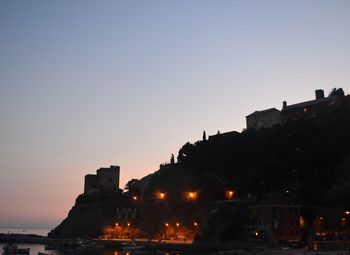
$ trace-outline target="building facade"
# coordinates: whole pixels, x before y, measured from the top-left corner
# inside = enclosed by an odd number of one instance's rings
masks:
[[[264,240],[268,242],[275,242],[283,240],[291,242],[292,241],[299,241],[301,237],[301,223],[300,225],[301,217],[300,212],[301,206],[297,205],[277,204],[265,204],[261,205],[257,205],[248,207],[249,211],[250,222],[251,230],[251,239],[260,239]]]
[[[246,121],[247,129],[252,129],[257,130],[261,128],[270,128],[278,124],[284,123],[289,120],[296,120],[302,118],[311,118],[316,117],[321,110],[329,107],[333,107],[339,105],[341,96],[344,94],[343,90],[341,89],[336,90],[335,94],[331,94],[330,96],[326,97],[324,95],[324,91],[320,89],[315,90],[315,99],[291,105],[287,105],[286,101],[283,102],[283,106],[281,111],[277,110],[276,108],[272,108],[260,111],[256,111],[247,116],[246,117]],[[337,94],[337,90],[339,93]]]
[[[313,100],[303,102],[291,105],[287,105],[286,101],[283,102],[283,107],[281,113],[281,117],[283,122],[290,120],[295,120],[301,118],[309,118],[316,117],[317,113],[323,108],[335,106],[338,104],[339,98],[336,96],[331,96],[325,97],[323,90],[320,89],[315,91],[315,99]]]
[[[281,124],[281,115],[280,111],[275,108],[271,108],[264,110],[260,111],[256,111],[247,116],[246,115],[246,119],[247,129],[253,129],[257,130],[261,128],[270,128],[274,126],[274,125]]]

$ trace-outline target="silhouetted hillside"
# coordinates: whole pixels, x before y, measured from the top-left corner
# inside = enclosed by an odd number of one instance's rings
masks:
[[[287,122],[286,124],[256,131],[250,130],[240,133],[233,133],[228,136],[220,135],[212,136],[209,140],[199,141],[193,144],[187,143],[179,150],[178,163],[184,171],[184,176],[190,176],[191,182],[207,194],[217,194],[217,188],[212,182],[205,186],[206,176],[216,176],[215,180],[224,180],[222,185],[233,186],[242,197],[249,194],[253,196],[280,190],[294,184],[298,187],[298,197],[303,204],[324,205],[343,205],[350,196],[348,189],[349,182],[350,144],[350,117],[349,96],[343,98],[341,106],[323,109],[316,117]],[[158,177],[157,183],[162,183],[162,178]]]
[[[233,132],[211,136],[193,144],[187,143],[179,150],[177,163],[162,165],[158,171],[140,180],[132,180],[127,184],[128,191],[123,193],[86,195],[80,195],[68,216],[49,236],[56,237],[95,237],[103,232],[106,227],[112,226],[117,219],[116,211],[127,207],[138,212],[132,223],[146,236],[154,236],[164,232],[164,222],[176,222],[180,219],[189,226],[195,222],[199,223],[206,236],[213,240],[221,240],[222,233],[235,233],[234,237],[224,234],[225,238],[243,238],[238,229],[243,229],[241,223],[236,219],[245,219],[246,215],[239,210],[234,219],[223,216],[213,217],[212,210],[216,207],[215,201],[225,200],[225,191],[234,189],[236,198],[256,203],[267,197],[279,196],[279,199],[307,207],[313,206],[346,208],[350,199],[350,96],[342,96],[341,104],[323,109],[315,116],[291,121],[271,128],[245,131],[241,133]],[[191,191],[197,192],[198,196],[195,201],[189,201],[187,195]],[[164,192],[166,199],[157,199],[156,193]],[[305,217],[314,217],[312,213],[305,213]],[[218,226],[215,222],[221,222],[222,228]],[[206,224],[214,227],[205,229]],[[217,215],[226,215],[224,211]],[[137,200],[132,201],[135,195]],[[202,236],[202,241],[207,238]]]

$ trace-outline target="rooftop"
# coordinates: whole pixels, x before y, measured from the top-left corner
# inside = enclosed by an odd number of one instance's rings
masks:
[[[279,110],[275,108],[270,108],[265,110],[259,111],[255,111],[252,113],[246,116],[247,117],[249,117],[260,114],[265,113],[278,111],[279,113]]]
[[[291,105],[289,105],[283,108],[282,110],[286,110],[296,108],[307,106],[316,105],[318,104],[327,102],[332,101],[336,99],[336,96],[329,96],[324,98],[312,100],[299,103]]]

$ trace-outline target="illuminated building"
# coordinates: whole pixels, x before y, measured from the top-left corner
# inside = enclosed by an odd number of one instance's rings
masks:
[[[301,207],[298,205],[276,204],[264,204],[262,205],[249,206],[250,225],[253,227],[251,231],[255,233],[254,234],[256,239],[257,237],[266,241],[279,241],[283,240],[288,241],[299,241],[301,236],[301,230],[303,222],[303,218],[301,217],[300,212]]]

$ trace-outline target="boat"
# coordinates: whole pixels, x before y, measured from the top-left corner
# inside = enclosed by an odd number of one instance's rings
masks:
[[[130,252],[144,249],[144,246],[135,245],[137,244],[134,242],[133,241],[130,245],[126,246],[125,246],[122,248],[124,252],[125,251],[130,251]]]
[[[221,255],[236,255],[240,254],[236,252],[238,251],[230,250],[226,250],[228,251],[219,251],[216,253],[214,254]]]
[[[3,254],[6,255],[18,255],[16,254],[29,255],[30,253],[30,248],[18,248],[18,246],[17,245],[8,243],[3,248]]]
[[[126,254],[135,255],[151,255],[155,254],[151,251],[143,250],[136,250],[132,251],[127,251]]]

